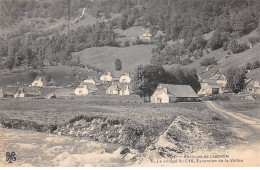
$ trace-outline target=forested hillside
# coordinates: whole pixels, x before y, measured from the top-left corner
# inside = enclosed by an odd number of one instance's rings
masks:
[[[0,66],[11,69],[16,66],[27,64],[27,66],[39,66],[43,59],[48,59],[54,66],[59,63],[66,64],[71,64],[71,53],[80,51],[86,48],[108,46],[119,47],[121,43],[116,40],[121,36],[114,32],[115,27],[124,30],[136,25],[142,26],[145,29],[149,29],[154,37],[158,30],[165,34],[149,42],[158,46],[153,49],[150,60],[152,64],[161,65],[168,65],[175,64],[186,65],[191,63],[195,60],[210,52],[221,48],[231,54],[241,53],[260,41],[259,19],[260,13],[260,0],[2,0],[0,3],[0,24],[1,30],[9,30],[9,34],[5,34],[0,37],[0,58],[5,58]],[[81,26],[76,29],[71,31],[69,35],[59,33],[68,25],[68,19],[77,17],[83,8],[86,8],[88,12],[96,18],[105,18],[92,26]],[[40,30],[35,26],[41,24],[43,28],[47,21],[48,19],[48,24],[53,27],[58,20],[64,20],[62,27],[58,27],[47,31]],[[240,41],[241,37],[247,35],[254,30],[257,33],[253,36],[249,37],[247,41]],[[31,19],[36,18],[36,23],[18,25],[22,21]],[[111,19],[111,14],[119,13],[119,17]],[[133,45],[141,44],[139,41]],[[11,29],[17,25],[17,29]],[[212,36],[205,37],[207,34]]]

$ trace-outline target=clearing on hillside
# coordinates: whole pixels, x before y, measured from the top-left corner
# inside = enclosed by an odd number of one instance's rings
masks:
[[[113,72],[115,70],[114,63],[115,59],[119,58],[122,62],[122,72],[127,72],[132,73],[137,66],[141,64],[145,65],[150,63],[151,53],[152,49],[156,46],[152,45],[135,45],[137,46],[132,46],[124,48],[112,47],[94,47],[86,49],[82,51],[73,53],[72,56],[78,58],[76,57],[80,57],[80,60],[82,64],[89,64],[97,67],[104,70],[108,70]]]

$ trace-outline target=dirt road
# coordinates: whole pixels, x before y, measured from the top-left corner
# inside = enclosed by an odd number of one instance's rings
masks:
[[[252,128],[254,128],[256,130],[260,130],[260,119],[257,119],[246,116],[239,113],[228,111],[222,108],[217,104],[211,101],[206,101],[208,102],[205,102],[208,107],[219,112],[221,114],[227,118],[226,116],[227,116],[240,121],[246,124]]]

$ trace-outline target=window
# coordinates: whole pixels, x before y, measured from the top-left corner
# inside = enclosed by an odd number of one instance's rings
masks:
[[[82,94],[82,90],[79,90],[79,94]]]

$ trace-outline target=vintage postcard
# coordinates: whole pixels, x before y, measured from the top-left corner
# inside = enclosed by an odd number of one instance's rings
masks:
[[[260,0],[255,0],[0,0],[0,167],[163,167],[259,167],[260,163]]]

